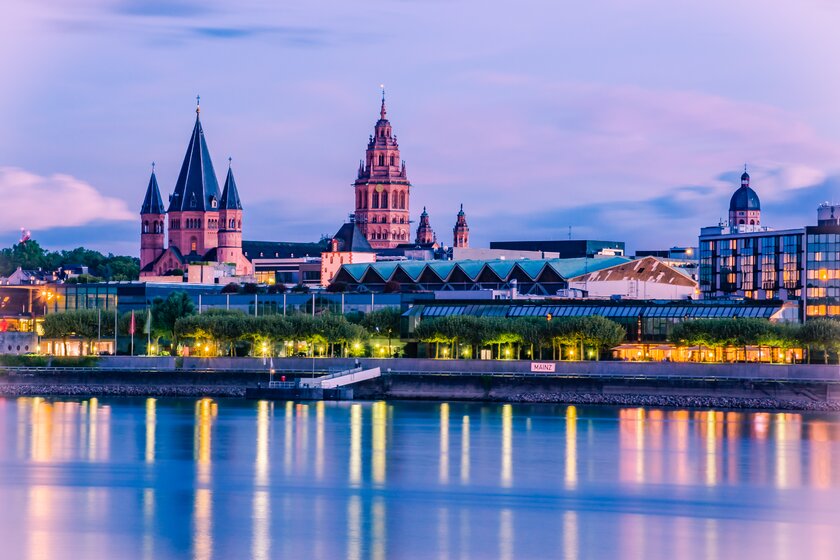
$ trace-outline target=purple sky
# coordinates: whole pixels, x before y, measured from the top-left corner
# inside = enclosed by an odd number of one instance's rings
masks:
[[[840,73],[836,72],[838,4],[829,0],[805,0],[777,5],[755,0],[710,0],[694,3],[641,0],[570,2],[524,0],[520,2],[372,0],[289,3],[264,0],[75,0],[71,3],[11,0],[0,19],[0,124],[1,246],[13,243],[23,225],[50,249],[83,245],[120,253],[138,254],[139,209],[153,160],[165,199],[172,190],[192,127],[195,94],[202,95],[202,121],[220,181],[231,155],[245,211],[245,239],[308,241],[336,231],[353,207],[351,183],[378,114],[379,83],[387,85],[389,113],[414,188],[410,204],[415,221],[425,204],[439,238],[449,245],[459,203],[464,202],[474,246],[486,246],[490,240],[567,238],[570,224],[575,237],[625,240],[631,249],[696,244],[698,229],[723,217],[745,161],[764,209],[763,223],[780,229],[814,223],[816,205],[840,194]]]

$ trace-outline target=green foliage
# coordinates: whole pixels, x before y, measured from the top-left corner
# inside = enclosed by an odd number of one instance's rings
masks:
[[[822,351],[824,362],[828,364],[829,352],[840,353],[840,321],[829,319],[811,319],[804,324],[799,331],[799,339],[802,344]]]
[[[14,367],[45,367],[49,365],[50,357],[48,356],[32,355],[0,355],[0,365]]]
[[[80,247],[75,249],[51,252],[44,249],[34,240],[30,240],[24,243],[18,243],[9,248],[0,250],[0,275],[6,276],[12,273],[19,267],[25,269],[41,269],[52,271],[72,265],[88,266],[89,276],[86,280],[103,279],[111,281],[126,280],[136,280],[139,276],[139,259],[127,256],[104,255],[98,252]]]
[[[351,323],[342,315],[326,314],[315,317],[302,314],[288,316],[276,315],[255,317],[238,312],[216,312],[182,317],[175,321],[175,335],[180,339],[186,338],[198,341],[213,341],[216,346],[232,354],[236,341],[250,342],[252,351],[256,355],[261,355],[264,349],[273,355],[276,345],[290,341],[305,341],[311,344],[324,345],[329,355],[342,354],[349,344],[357,350],[368,337],[367,331],[361,326]]]
[[[625,336],[625,330],[618,324],[602,317],[585,317],[556,319],[549,322],[543,318],[531,317],[520,318],[478,317],[465,315],[443,317],[423,320],[416,327],[415,334],[420,341],[428,343],[479,346],[497,346],[501,355],[501,346],[520,348],[522,344],[530,346],[532,355],[548,344],[577,346],[586,345],[600,351],[617,346]]]
[[[152,304],[152,332],[153,336],[163,336],[169,339],[174,348],[177,344],[176,323],[179,318],[186,317],[195,314],[195,306],[186,292],[172,292],[165,301],[163,298],[155,298]]]
[[[94,309],[82,309],[50,314],[43,319],[44,338],[57,339],[64,339],[72,336],[82,338],[90,342],[100,336],[99,311]],[[114,336],[112,319],[113,315],[103,311],[101,323],[101,336],[106,339]]]
[[[372,333],[376,332],[385,337],[391,338],[399,334],[400,329],[401,313],[399,309],[395,308],[384,308],[365,314],[361,319],[361,325]]]

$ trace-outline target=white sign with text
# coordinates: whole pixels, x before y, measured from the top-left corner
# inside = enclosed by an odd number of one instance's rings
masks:
[[[531,364],[531,372],[550,373],[554,373],[556,364],[555,363],[533,362]]]

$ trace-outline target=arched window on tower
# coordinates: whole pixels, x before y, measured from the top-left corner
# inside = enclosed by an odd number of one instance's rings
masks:
[[[402,209],[406,209],[406,193],[401,191],[400,196],[400,208]]]
[[[378,158],[379,165],[382,166],[385,164],[385,156],[382,154],[380,154]]]
[[[379,209],[379,193],[373,191],[372,196],[372,203],[371,207],[375,209]]]
[[[390,165],[393,166],[395,165],[395,157],[396,156],[392,155],[390,157]]]
[[[388,192],[386,191],[381,193],[381,207],[384,208],[388,208]]]
[[[143,233],[148,233],[149,231],[149,223],[148,221],[144,221],[143,223],[142,230]]]

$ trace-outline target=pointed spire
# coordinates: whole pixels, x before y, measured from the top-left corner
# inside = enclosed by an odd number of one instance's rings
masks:
[[[218,183],[208,149],[202,125],[198,117],[200,110],[200,97],[197,95],[196,118],[194,127],[173,194],[170,200],[169,211],[215,211],[218,207],[220,195]]]
[[[741,186],[744,187],[749,187],[750,181],[750,177],[747,171],[747,165],[745,162],[744,167],[744,171],[742,175],[741,176]]]
[[[196,111],[197,119],[200,112],[200,95],[197,95],[196,98]]]
[[[152,167],[152,171],[147,189],[142,206],[141,207],[140,214],[164,214],[165,211],[157,181],[153,162]]]
[[[241,210],[242,208],[231,166],[229,165],[229,167],[219,205],[221,210]],[[229,158],[229,164],[230,164],[233,158]]]
[[[380,115],[381,120],[385,120],[386,118],[387,110],[386,112],[385,95],[385,91],[384,84],[380,84],[382,95]]]

